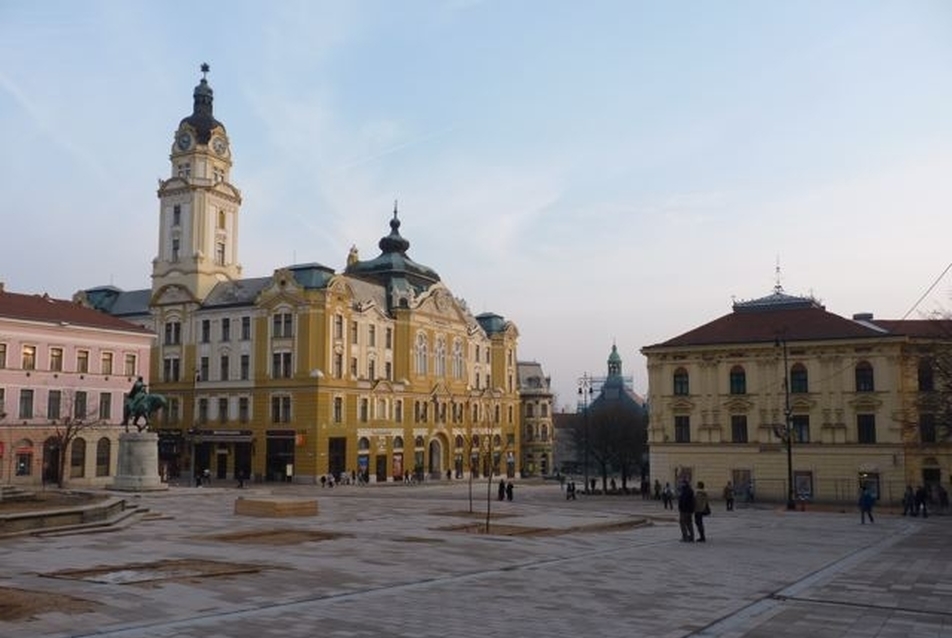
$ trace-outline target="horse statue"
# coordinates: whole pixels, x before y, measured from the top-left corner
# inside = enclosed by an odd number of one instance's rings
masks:
[[[141,432],[149,428],[151,418],[159,409],[163,409],[167,407],[167,400],[163,395],[141,392],[135,396],[126,398],[124,404],[123,418],[122,425],[129,431],[129,422]],[[139,424],[140,417],[144,420],[144,424]]]

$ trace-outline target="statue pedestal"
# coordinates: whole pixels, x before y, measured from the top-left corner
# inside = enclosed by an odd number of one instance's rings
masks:
[[[142,432],[127,432],[120,434],[119,438],[117,472],[116,477],[110,489],[125,491],[153,491],[168,490],[168,485],[162,482],[158,472],[158,435],[153,432],[144,431]]]

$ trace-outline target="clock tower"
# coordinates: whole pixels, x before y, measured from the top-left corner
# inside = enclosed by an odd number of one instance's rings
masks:
[[[194,90],[193,112],[182,120],[175,132],[170,155],[171,170],[169,179],[159,180],[160,220],[158,255],[153,261],[152,287],[153,303],[160,303],[160,298],[169,293],[181,301],[183,296],[200,304],[218,282],[239,279],[241,274],[237,251],[238,220],[241,198],[240,191],[229,182],[232,161],[229,141],[225,127],[213,117],[213,92],[207,81],[208,65],[204,63],[201,68],[203,76]]]

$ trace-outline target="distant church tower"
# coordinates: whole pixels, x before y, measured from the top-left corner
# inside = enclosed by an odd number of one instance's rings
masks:
[[[609,378],[622,377],[622,360],[617,350],[617,346],[613,343],[612,350],[607,360],[608,376]]]
[[[204,63],[201,68],[203,76],[194,90],[193,114],[182,119],[175,133],[170,156],[171,174],[168,179],[160,181],[157,195],[160,201],[159,245],[157,257],[153,260],[152,293],[154,302],[170,291],[174,297],[202,302],[219,281],[240,279],[241,268],[238,262],[238,219],[241,202],[241,192],[230,183],[231,154],[229,141],[225,127],[213,117],[213,92],[207,81],[208,65]]]

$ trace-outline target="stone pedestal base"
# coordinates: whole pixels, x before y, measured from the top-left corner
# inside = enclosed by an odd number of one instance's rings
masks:
[[[117,476],[110,489],[125,491],[158,491],[168,489],[168,485],[162,482],[158,472],[158,435],[153,432],[126,432],[119,435]]]

